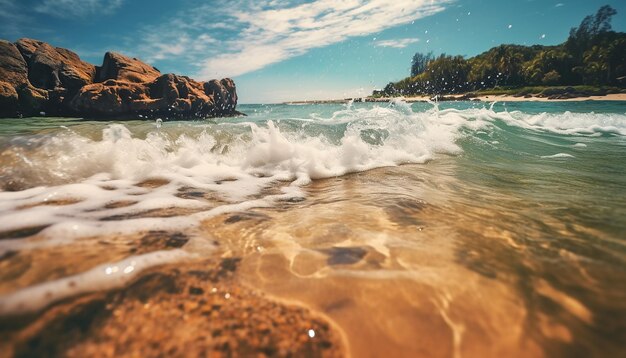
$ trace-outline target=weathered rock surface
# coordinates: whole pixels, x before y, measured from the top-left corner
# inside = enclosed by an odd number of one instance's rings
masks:
[[[19,105],[19,97],[17,92],[19,88],[28,84],[28,68],[26,62],[15,45],[7,41],[0,40],[0,117],[12,116],[18,111]]]
[[[230,79],[214,80],[207,82],[199,82],[184,76],[161,74],[159,70],[137,59],[111,52],[106,53],[101,68],[85,62],[74,52],[61,48],[54,47],[44,42],[30,39],[20,39],[14,44],[0,39],[0,117],[34,116],[43,113],[56,116],[74,116],[92,118],[109,118],[128,119],[161,117],[174,119],[211,117],[236,115],[237,94],[234,82]]]
[[[8,83],[14,86],[22,85],[28,82],[28,67],[18,48],[13,44],[4,40],[0,40],[0,81]]]
[[[18,108],[19,98],[16,89],[9,82],[0,81],[0,117],[7,116],[11,116],[12,114],[17,112]]]
[[[115,80],[139,83],[150,82],[152,81],[161,75],[157,69],[134,58],[130,58],[120,54],[112,52],[107,52],[104,57],[103,65],[99,69],[97,78],[99,83],[111,79]]]
[[[16,44],[28,65],[28,78],[31,84],[38,88],[50,90],[60,87],[74,93],[83,86],[94,82],[95,75],[95,66],[80,60],[79,56],[73,52],[62,48],[56,48],[44,42],[28,39],[19,39]]]
[[[237,95],[235,89],[235,84],[233,80],[229,78],[225,78],[220,81],[216,80],[212,80],[204,84],[204,89],[207,94],[212,96],[225,107],[225,109],[230,110],[230,109],[234,110],[236,106],[237,102]]]

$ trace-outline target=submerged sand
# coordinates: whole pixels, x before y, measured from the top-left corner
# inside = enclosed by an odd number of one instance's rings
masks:
[[[340,333],[322,316],[298,305],[281,303],[241,284],[236,277],[240,258],[225,258],[217,260],[200,261],[179,266],[164,266],[144,273],[128,287],[108,292],[98,292],[66,300],[40,314],[3,317],[0,321],[0,357],[30,357],[56,356],[73,357],[149,357],[166,356],[175,357],[280,356],[340,357],[347,354]]]
[[[582,349],[592,355],[612,355],[620,351],[619,334],[605,327],[620,326],[607,312],[623,310],[618,291],[602,288],[604,295],[591,296],[577,292],[597,284],[592,277],[604,277],[606,284],[624,278],[609,266],[590,264],[564,248],[578,233],[562,227],[560,220],[546,215],[539,221],[526,221],[522,231],[516,223],[517,199],[488,191],[461,193],[457,196],[441,195],[459,184],[448,172],[458,170],[450,160],[441,160],[430,165],[387,168],[314,182],[306,187],[307,199],[284,202],[278,206],[223,214],[204,220],[196,233],[212,240],[216,248],[180,262],[148,268],[123,287],[69,296],[34,312],[0,317],[0,351],[3,357],[61,356],[74,357],[241,356],[374,357],[383,356],[406,357],[541,357],[570,355]],[[70,245],[5,254],[0,259],[3,284],[0,291],[8,292],[84,271],[97,264],[157,251],[192,250],[188,232],[150,232],[116,237],[85,238]],[[508,209],[495,211],[474,201],[479,196]],[[149,213],[166,216],[178,213],[172,208],[166,213]],[[556,256],[557,265],[540,258]],[[492,217],[491,225],[485,225],[484,217]]]

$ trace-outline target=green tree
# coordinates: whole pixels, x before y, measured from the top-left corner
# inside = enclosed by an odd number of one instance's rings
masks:
[[[522,70],[524,78],[524,83],[529,85],[550,84],[554,85],[559,84],[575,84],[574,75],[571,70],[574,65],[573,58],[561,47],[551,47],[541,51],[530,60],[525,62]],[[546,78],[548,73],[552,74]]]
[[[595,15],[586,16],[582,21],[579,26],[571,29],[570,32],[569,37],[565,44],[566,48],[576,57],[581,58],[585,50],[591,46],[594,39],[600,34],[608,32],[612,30],[611,21],[613,16],[617,14],[617,11],[609,5],[605,5],[598,10]]]
[[[431,93],[455,93],[462,92],[468,89],[468,75],[470,71],[470,64],[461,56],[447,56],[443,54],[436,59],[430,62],[425,72],[427,83],[427,89],[431,89]]]
[[[545,74],[542,79],[542,83],[546,85],[555,85],[560,83],[561,78],[560,74],[556,71],[555,70],[551,70],[551,71]]]
[[[433,53],[431,52],[424,54],[419,52],[414,54],[411,65],[411,77],[414,77],[424,72],[429,64],[434,58]]]
[[[585,17],[578,27],[572,29],[566,42],[556,46],[540,46],[500,45],[467,60],[460,56],[448,56],[443,54],[435,59],[431,53],[425,54],[417,53],[412,57],[411,76],[386,86],[384,92],[388,95],[440,94],[461,92],[471,90],[491,88],[499,86],[516,87],[535,85],[618,85],[622,86],[626,84],[626,34],[612,31],[611,19],[617,12],[608,5],[600,8],[596,14]]]

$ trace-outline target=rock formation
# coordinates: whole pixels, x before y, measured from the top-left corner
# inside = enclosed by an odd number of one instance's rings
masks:
[[[78,55],[66,49],[54,47],[44,42],[28,39],[20,39],[14,44],[0,39],[0,118],[9,117],[44,115],[121,119],[152,118],[158,117],[174,119],[199,118],[236,115],[237,94],[234,82],[230,79],[214,80],[207,82],[198,82],[188,77],[171,74],[161,74],[159,70],[137,59],[111,52],[105,54],[102,66],[98,67],[80,60]]]
[[[104,57],[103,65],[99,69],[97,77],[98,82],[103,82],[107,80],[115,80],[138,83],[151,82],[162,74],[157,69],[144,63],[137,59],[132,59],[117,53],[107,52]]]

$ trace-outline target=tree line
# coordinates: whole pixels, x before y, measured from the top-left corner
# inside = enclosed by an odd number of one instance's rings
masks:
[[[609,5],[605,5],[598,10],[596,14],[585,17],[579,26],[571,29],[568,39],[564,43],[554,46],[544,46],[500,45],[472,58],[466,59],[462,56],[438,55],[417,53],[412,57],[411,76],[397,82],[390,83],[381,91],[377,91],[373,94],[392,95],[446,94],[461,93],[498,87],[512,88],[530,86],[567,86],[582,85],[603,86],[607,85],[625,87],[626,79],[626,33],[612,31],[611,19],[618,12]]]

